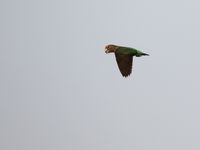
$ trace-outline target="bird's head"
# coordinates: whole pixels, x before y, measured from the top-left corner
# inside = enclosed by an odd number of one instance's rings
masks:
[[[111,53],[116,51],[117,47],[118,46],[112,45],[106,45],[105,48],[105,53]]]

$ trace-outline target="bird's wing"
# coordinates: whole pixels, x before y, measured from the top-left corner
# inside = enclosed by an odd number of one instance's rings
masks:
[[[126,77],[130,75],[132,71],[132,66],[133,56],[131,55],[127,55],[116,53],[115,54],[116,60],[120,71],[122,75],[122,76]]]

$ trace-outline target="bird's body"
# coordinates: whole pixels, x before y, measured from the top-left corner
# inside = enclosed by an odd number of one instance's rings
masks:
[[[113,45],[107,45],[105,48],[105,53],[113,53],[111,52],[115,53],[116,60],[120,71],[122,75],[122,76],[126,77],[130,75],[132,71],[132,66],[133,56],[140,57],[146,55],[148,56],[148,54],[142,52],[134,48],[129,47],[125,47]]]

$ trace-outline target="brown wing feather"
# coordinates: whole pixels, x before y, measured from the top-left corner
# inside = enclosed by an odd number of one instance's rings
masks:
[[[122,75],[122,76],[126,77],[130,75],[132,71],[132,66],[133,56],[131,55],[127,55],[119,54],[115,53],[116,60],[120,71]]]

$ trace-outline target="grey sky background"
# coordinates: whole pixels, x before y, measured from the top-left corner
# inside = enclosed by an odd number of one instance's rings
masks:
[[[0,129],[0,149],[5,150],[107,150],[179,150],[200,150],[200,122],[199,113],[200,97],[199,93],[200,85],[200,72],[199,68],[200,62],[200,47],[199,43],[200,33],[200,22],[199,18],[200,10],[200,2],[193,0],[188,1],[180,0],[170,0],[166,1],[156,0],[126,0],[120,1],[108,0],[55,0],[0,0],[0,7]],[[134,58],[132,75],[128,78],[123,78],[119,71],[113,54],[106,55],[103,48],[107,44],[114,44],[133,47],[149,53],[151,57]]]

